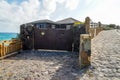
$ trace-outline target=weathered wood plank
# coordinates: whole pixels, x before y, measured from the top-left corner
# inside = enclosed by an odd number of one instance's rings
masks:
[[[3,59],[4,59],[13,55],[18,54],[18,52],[15,52],[8,54],[1,57],[0,56],[0,60]]]
[[[12,40],[6,40],[1,43],[0,44],[0,58],[3,58],[7,56],[12,55],[12,53],[18,51],[22,49],[22,42],[18,39],[14,39]]]

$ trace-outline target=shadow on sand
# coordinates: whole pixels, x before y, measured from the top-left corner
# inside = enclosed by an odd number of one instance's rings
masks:
[[[8,58],[5,59],[10,60],[33,60],[37,61],[41,60],[40,61],[48,62],[52,62],[55,64],[47,65],[49,67],[47,68],[56,66],[60,65],[60,66],[56,71],[56,72],[52,74],[53,75],[49,74],[46,75],[52,75],[50,76],[52,77],[48,80],[80,80],[80,76],[81,78],[83,74],[86,73],[86,72],[88,68],[83,69],[85,70],[80,70],[79,66],[78,65],[78,53],[76,52],[69,52],[53,51],[39,51],[35,50],[37,51],[23,51],[18,54]]]

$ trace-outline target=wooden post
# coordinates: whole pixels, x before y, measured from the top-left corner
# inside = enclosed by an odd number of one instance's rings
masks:
[[[4,56],[4,43],[2,43],[2,56]]]
[[[2,44],[0,44],[0,58],[2,55]]]
[[[10,44],[8,47],[8,54],[10,50],[10,47],[9,49]]]
[[[6,46],[4,44],[4,55],[6,55]]]

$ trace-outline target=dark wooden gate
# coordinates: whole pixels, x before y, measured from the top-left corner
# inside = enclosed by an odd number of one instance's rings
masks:
[[[36,24],[32,25],[28,24],[30,25],[27,24],[27,25],[22,24],[24,25],[21,25],[20,30],[20,36],[23,44],[23,48],[24,50],[41,49],[45,49],[60,50],[64,50],[73,51],[71,50],[75,51],[79,51],[79,42],[80,40],[79,35],[82,34],[86,33],[85,30],[85,29],[84,25],[80,25],[79,27],[74,27],[72,26],[69,28],[66,27],[70,27],[65,25],[59,25],[61,24],[54,26],[56,25],[50,25],[48,24],[47,23],[45,27],[41,26],[37,26]]]
[[[34,34],[34,48],[37,49],[45,49],[60,50],[66,50],[71,51],[72,50],[73,36],[72,29],[67,30],[65,29],[38,29],[38,28],[33,31],[35,31]]]

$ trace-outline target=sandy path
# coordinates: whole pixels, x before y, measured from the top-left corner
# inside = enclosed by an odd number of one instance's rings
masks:
[[[77,53],[67,52],[57,52],[41,51],[25,51],[17,55],[0,61],[0,80],[77,80],[77,78],[80,74],[77,62],[78,60],[78,55]]]

